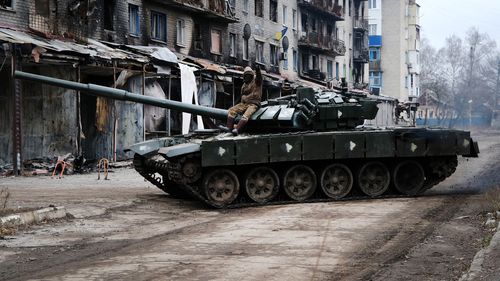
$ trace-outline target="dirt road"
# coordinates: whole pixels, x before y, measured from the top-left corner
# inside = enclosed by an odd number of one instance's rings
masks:
[[[500,155],[500,139],[496,133],[482,133],[480,137],[481,158],[462,161],[455,175],[422,197],[260,207],[225,211],[211,210],[195,202],[186,202],[173,199],[151,187],[131,170],[122,170],[111,175],[111,181],[97,181],[94,175],[78,175],[59,180],[44,178],[0,179],[0,187],[8,187],[12,195],[10,206],[64,205],[76,218],[32,227],[0,242],[0,280],[42,279],[47,280],[91,280],[100,279],[141,280],[379,280],[457,280],[469,266],[474,255],[483,245],[485,236],[482,213],[485,203],[481,192],[493,186],[500,186],[500,164],[496,160]]]

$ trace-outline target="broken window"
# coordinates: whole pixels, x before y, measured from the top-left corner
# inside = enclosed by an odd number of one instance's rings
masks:
[[[109,30],[114,30],[114,19],[115,5],[115,1],[113,0],[109,1],[106,1],[104,7],[104,29]]]
[[[194,36],[195,34],[194,41],[194,46],[195,50],[202,50],[203,48],[203,39],[200,24],[195,24],[194,27]]]
[[[35,3],[35,11],[36,15],[39,15],[45,17],[49,17],[50,12],[49,11],[49,0],[36,0]]]
[[[262,17],[263,17],[263,4],[264,0],[255,0],[255,16]]]
[[[137,5],[129,4],[128,8],[129,16],[129,33],[133,35],[139,35],[140,33],[140,23],[139,12],[139,8]]]
[[[301,16],[301,28],[302,32],[309,32],[308,27],[308,18],[307,14],[302,13]]]
[[[278,6],[277,0],[270,0],[270,18],[268,18],[272,21],[277,22],[278,16],[277,17],[278,10],[277,12]]]
[[[312,70],[319,70],[318,63],[318,56],[314,55],[312,57]]]
[[[264,63],[264,42],[258,41],[256,41],[256,61],[259,63]]]
[[[236,34],[232,33],[229,34],[230,48],[230,56],[232,57],[236,57]]]
[[[221,30],[216,29],[212,29],[211,32],[211,52],[215,54],[222,54],[221,45]]]
[[[276,45],[270,44],[270,64],[273,66],[277,66],[278,64],[278,47]]]
[[[246,38],[244,38],[243,49],[243,58],[244,60],[248,60],[249,54],[249,40]]]
[[[317,25],[317,21],[315,17],[312,17],[312,18],[311,22],[312,21],[311,25],[312,27],[312,31],[316,33],[318,29]]]
[[[0,0],[0,8],[8,9],[12,9],[14,8],[13,5],[14,0]]]
[[[167,36],[166,19],[166,15],[163,13],[152,11],[151,12],[151,38],[165,42],[167,41]]]
[[[327,75],[328,79],[332,79],[333,77],[333,62],[331,60],[327,60]]]
[[[176,41],[177,45],[184,46],[185,44],[185,20],[183,19],[178,19],[176,23]]]
[[[298,54],[297,50],[292,50],[293,58],[293,70],[297,72],[298,70]]]
[[[333,26],[329,24],[327,26],[327,34],[328,36],[332,36],[333,32]]]

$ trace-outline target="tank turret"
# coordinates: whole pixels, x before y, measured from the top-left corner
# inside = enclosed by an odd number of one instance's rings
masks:
[[[332,91],[316,92],[311,88],[298,88],[293,95],[288,96],[263,102],[262,106],[251,118],[248,129],[252,131],[291,131],[312,130],[323,131],[327,130],[350,129],[362,124],[365,119],[375,119],[378,110],[376,101],[361,95],[350,95]],[[86,84],[18,71],[15,71],[15,78],[71,89],[92,95],[121,100],[131,101],[213,118],[220,120],[225,120],[228,114],[227,110],[207,107],[184,103],[176,101],[156,98],[132,93],[124,90],[92,84]]]

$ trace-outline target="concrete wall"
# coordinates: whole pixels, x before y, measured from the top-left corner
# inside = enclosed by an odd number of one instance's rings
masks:
[[[28,82],[22,82],[22,149],[23,159],[29,159],[45,157],[54,157],[70,153],[77,154],[77,121],[76,96],[74,91],[45,85],[41,85]],[[0,91],[0,138],[0,161],[11,162],[12,148],[11,131],[12,109],[11,105],[12,101],[10,78],[10,66],[8,63],[0,74],[0,80],[4,86]],[[38,74],[43,74],[63,79],[76,80],[76,70],[69,66],[30,66],[24,65],[22,70]]]

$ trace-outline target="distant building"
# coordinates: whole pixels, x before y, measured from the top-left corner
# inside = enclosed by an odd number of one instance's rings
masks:
[[[419,7],[415,0],[369,0],[369,26],[370,66],[370,88],[374,94],[389,96],[405,101],[420,95],[420,83],[419,79],[420,69],[420,42]]]

